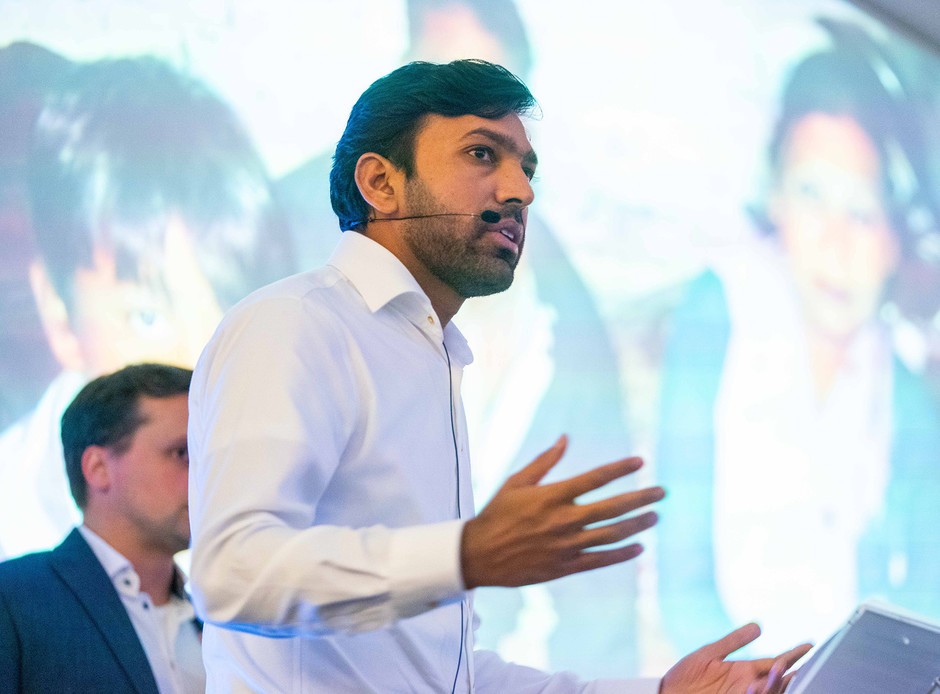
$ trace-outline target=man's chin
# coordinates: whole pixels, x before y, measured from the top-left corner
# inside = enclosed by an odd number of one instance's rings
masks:
[[[495,275],[484,280],[480,280],[465,287],[460,293],[466,298],[487,296],[499,293],[508,289],[512,284],[514,277],[514,273],[512,269],[509,270],[499,275]]]

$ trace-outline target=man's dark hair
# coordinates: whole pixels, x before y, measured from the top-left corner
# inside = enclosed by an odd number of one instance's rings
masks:
[[[92,267],[94,249],[104,248],[114,253],[118,278],[130,281],[162,276],[164,240],[170,218],[179,215],[190,234],[198,262],[223,310],[254,289],[293,272],[292,257],[284,219],[274,202],[269,177],[254,146],[231,108],[200,82],[182,74],[154,57],[101,60],[76,66],[53,88],[37,121],[29,163],[29,192],[32,218],[41,255],[54,286],[67,306],[71,307],[74,276],[79,267]]]
[[[173,366],[146,363],[128,366],[113,373],[96,378],[83,387],[65,411],[61,419],[61,436],[66,469],[71,492],[78,507],[84,509],[87,502],[87,486],[82,470],[82,455],[89,446],[101,446],[110,448],[120,453],[126,450],[137,430],[143,422],[139,405],[142,397],[163,398],[189,394],[192,370]]]
[[[335,152],[330,178],[331,202],[342,230],[356,229],[367,224],[370,208],[359,192],[355,179],[355,168],[360,157],[367,152],[373,152],[387,158],[410,177],[414,172],[414,144],[416,136],[427,116],[433,114],[449,117],[472,115],[497,120],[511,113],[526,114],[536,106],[535,99],[522,81],[503,67],[480,60],[457,60],[446,65],[418,61],[406,64],[373,83],[356,102]]]

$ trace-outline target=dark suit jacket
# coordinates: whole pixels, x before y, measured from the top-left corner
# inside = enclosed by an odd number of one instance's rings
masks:
[[[73,530],[55,550],[30,555],[0,563],[0,693],[92,692],[158,694],[158,689],[145,653],[118,594],[97,558],[78,530]]]

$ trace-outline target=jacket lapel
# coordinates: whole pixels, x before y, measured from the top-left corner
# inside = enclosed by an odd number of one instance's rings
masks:
[[[51,557],[51,566],[76,597],[91,621],[95,624],[109,648],[140,694],[158,694],[157,685],[145,653],[125,608],[104,569],[91,549],[78,530],[74,529],[58,547],[53,550]]]

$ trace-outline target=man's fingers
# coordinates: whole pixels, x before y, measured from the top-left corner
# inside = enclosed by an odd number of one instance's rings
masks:
[[[618,517],[663,499],[666,491],[661,487],[651,487],[626,493],[580,506],[582,514],[580,520],[582,525],[589,525]]]
[[[754,694],[779,694],[784,692],[795,672],[788,672],[793,665],[811,649],[812,644],[802,644],[779,655],[775,659],[765,658],[751,661],[755,668],[761,673],[762,677],[748,690],[749,694],[753,691]]]
[[[586,529],[577,536],[577,548],[581,550],[604,545],[612,544],[652,527],[656,524],[658,517],[655,512],[648,512],[641,515],[606,525],[593,528]]]
[[[787,671],[791,667],[811,650],[813,646],[811,643],[803,643],[777,656],[775,662],[783,665],[783,671]]]
[[[587,571],[624,562],[635,558],[643,552],[643,545],[636,543],[610,550],[583,552],[575,559],[568,563],[562,576]]]
[[[811,644],[803,644],[777,657],[770,670],[763,687],[754,690],[755,694],[782,694],[789,685],[790,681],[795,673],[787,671],[811,648]]]
[[[561,500],[574,501],[577,497],[636,471],[644,464],[641,458],[631,457],[601,466],[565,480],[546,485],[543,488]],[[562,435],[551,448],[546,450],[520,471],[510,476],[503,486],[508,488],[538,485],[546,475],[560,460],[566,451],[568,440],[566,435]],[[606,520],[662,499],[665,493],[660,487],[640,491],[639,496],[620,495],[613,504],[622,506],[623,510],[617,512],[605,511],[602,506],[593,507],[591,512],[593,516],[585,518],[584,524]]]
[[[561,500],[572,501],[578,497],[592,490],[600,488],[613,481],[637,471],[643,466],[643,460],[637,457],[630,457],[597,467],[565,480],[546,485],[545,488],[550,490]]]
[[[504,487],[517,487],[537,485],[562,457],[566,449],[568,440],[566,435],[562,435],[551,448],[546,450],[525,467],[507,478]]]
[[[770,669],[764,689],[765,692],[777,692],[782,691],[782,682],[783,676],[787,668],[784,663],[777,661]]]
[[[736,629],[720,639],[703,647],[700,651],[704,652],[711,657],[718,660],[724,660],[727,656],[753,641],[761,635],[760,627],[755,623],[750,623]],[[770,667],[772,663],[772,659],[767,659],[766,669]]]

